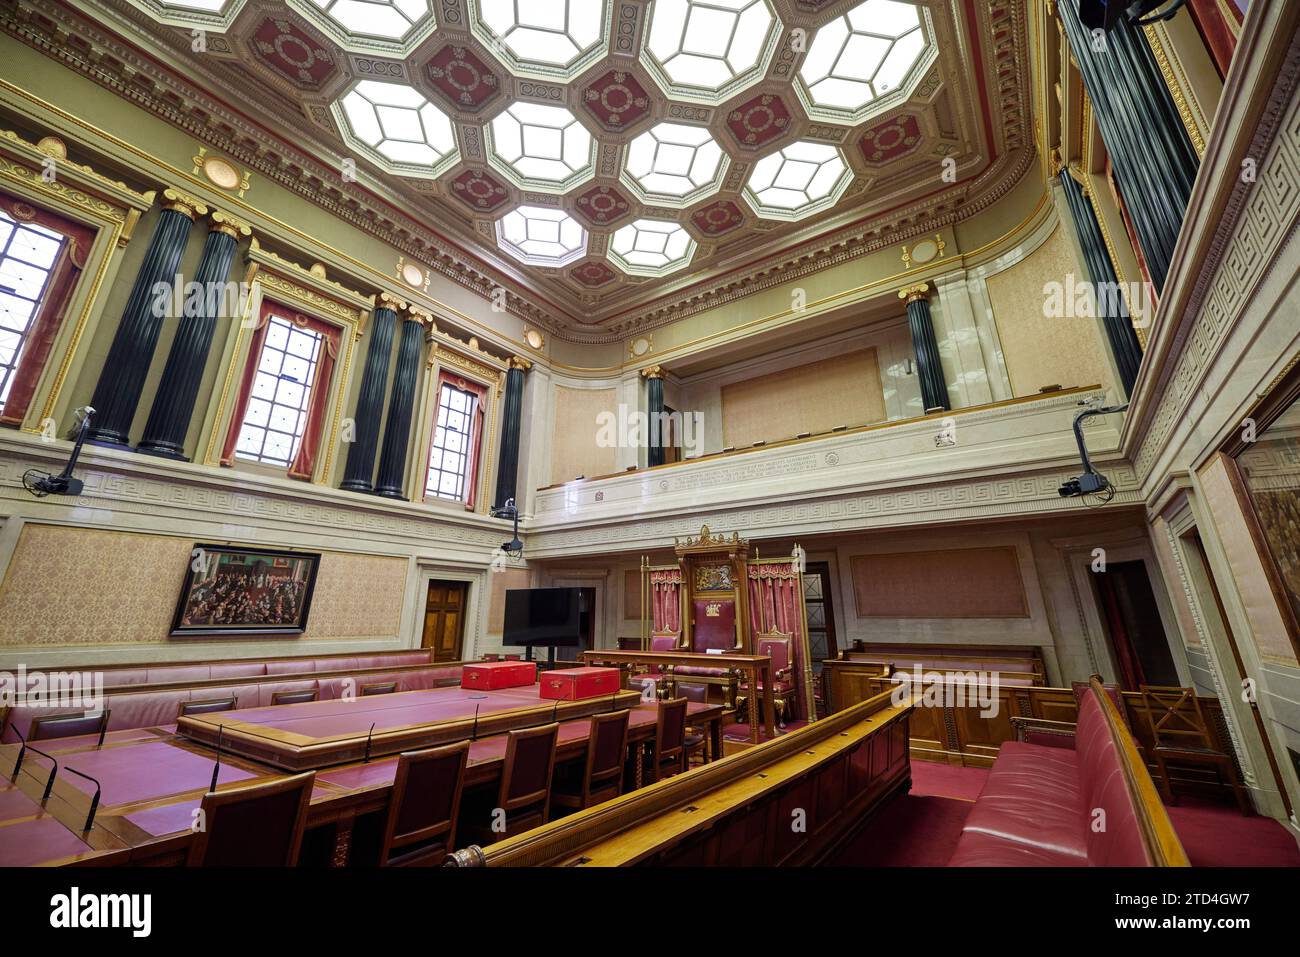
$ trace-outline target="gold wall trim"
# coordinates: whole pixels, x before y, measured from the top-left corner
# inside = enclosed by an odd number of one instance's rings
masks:
[[[1191,99],[1183,87],[1173,68],[1170,57],[1173,51],[1167,51],[1154,24],[1143,28],[1163,78],[1199,159],[1204,159],[1206,147],[1204,138],[1193,114]]]

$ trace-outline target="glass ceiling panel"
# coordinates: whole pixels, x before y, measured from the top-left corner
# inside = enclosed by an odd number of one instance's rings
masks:
[[[634,139],[629,147],[626,165],[626,171],[649,200],[657,195],[679,199],[694,194],[700,194],[719,183],[725,164],[723,152],[706,129],[671,123],[661,123]]]
[[[905,82],[909,73],[926,49],[928,42],[917,7],[894,0],[868,0],[822,27],[815,36],[799,73],[812,105],[848,113],[855,113]]]
[[[758,67],[771,33],[778,23],[766,0],[656,0],[652,10],[647,51],[673,85],[706,91],[717,91],[741,75]]]
[[[697,245],[684,228],[675,222],[640,219],[617,230],[610,239],[609,258],[625,272],[636,275],[661,276],[687,266]]]
[[[587,247],[587,232],[563,210],[524,205],[506,214],[497,224],[498,245],[514,257],[528,264],[552,267],[562,266],[585,255]]]
[[[490,125],[492,155],[523,179],[559,185],[569,183],[590,168],[593,159],[594,143],[589,133],[567,109],[517,101],[495,118]]]
[[[827,144],[800,141],[764,158],[756,164],[745,189],[745,198],[760,216],[784,219],[797,219],[824,208],[837,201],[853,177],[838,149]]]
[[[436,166],[456,149],[454,130],[448,117],[412,87],[364,79],[343,97],[340,104],[345,121],[344,138],[371,148],[385,158],[401,164],[416,166]]]
[[[394,40],[402,40],[429,16],[428,0],[311,0],[311,2],[350,34]]]
[[[604,13],[602,0],[478,0],[477,7],[479,20],[504,48],[520,61],[558,67],[567,67],[594,48],[602,39]]]

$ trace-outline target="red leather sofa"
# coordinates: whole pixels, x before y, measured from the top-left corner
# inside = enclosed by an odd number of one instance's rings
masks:
[[[949,866],[1187,866],[1187,860],[1128,731],[1096,683],[1080,696],[1079,717],[1071,748],[1066,737],[1055,746],[1022,742],[1004,742],[983,790],[968,817]]]

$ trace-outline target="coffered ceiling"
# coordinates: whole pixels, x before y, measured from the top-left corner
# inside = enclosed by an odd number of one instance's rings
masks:
[[[398,237],[408,259],[475,286],[507,288],[511,309],[564,337],[592,340],[617,338],[969,217],[1002,196],[1027,168],[1030,152],[1023,3],[1012,0],[178,0],[72,0],[68,10],[99,14],[96,26],[169,68],[150,71],[176,89],[191,89],[247,129],[253,124],[278,140],[277,164],[293,153],[307,185],[350,207],[378,206],[382,214],[349,218]],[[247,157],[247,136],[218,144]]]

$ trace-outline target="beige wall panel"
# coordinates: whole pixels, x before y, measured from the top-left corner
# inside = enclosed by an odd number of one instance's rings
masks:
[[[522,589],[530,587],[530,571],[526,568],[506,568],[488,575],[490,591],[488,619],[486,633],[499,636],[504,632],[505,592],[511,589]]]
[[[1052,281],[1068,285],[1066,276],[1073,273],[1075,284],[1087,281],[1087,277],[1077,265],[1063,227],[1058,225],[1048,240],[1018,264],[988,277],[986,283],[1014,396],[1034,395],[1044,386],[1056,384],[1066,387],[1111,384],[1112,375],[1101,345],[1099,322],[1092,317],[1046,317],[1044,285]]]
[[[802,432],[824,432],[841,425],[856,426],[884,420],[886,415],[875,348],[868,348],[775,372],[744,381],[725,385],[721,389],[722,420],[725,445],[740,448],[761,440],[772,441],[791,438]]]
[[[624,570],[624,582],[623,617],[625,621],[640,620],[642,613],[642,572],[638,569]]]
[[[0,591],[0,646],[190,643],[198,639],[169,639],[171,621],[196,539],[28,523],[23,529]],[[406,559],[330,552],[322,553],[306,634],[284,639],[287,653],[297,641],[328,638],[392,639],[398,636],[407,569]]]
[[[1012,547],[952,549],[852,556],[851,564],[855,605],[858,618],[977,618],[1028,617],[1029,613],[1016,549]]]
[[[569,481],[580,475],[590,478],[616,472],[616,449],[597,447],[598,417],[602,412],[616,412],[616,389],[575,389],[556,385],[555,396],[555,423],[552,435],[553,446],[551,483],[557,484]]]

